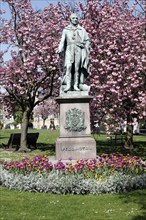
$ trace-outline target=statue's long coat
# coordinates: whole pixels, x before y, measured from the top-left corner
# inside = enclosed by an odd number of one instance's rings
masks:
[[[79,25],[75,28],[70,24],[65,28],[64,28],[59,46],[59,50],[60,52],[64,51],[64,67],[68,66],[67,65],[67,64],[71,64],[77,61],[80,61],[80,68],[84,68],[88,74],[89,58],[89,47],[90,43],[88,35],[85,29]],[[80,46],[84,45],[84,47],[83,48]]]

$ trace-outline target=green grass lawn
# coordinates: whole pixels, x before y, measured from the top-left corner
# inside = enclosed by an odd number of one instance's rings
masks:
[[[96,141],[97,145],[97,154],[100,155],[103,153],[109,153],[118,152],[124,154],[130,154],[132,156],[138,156],[142,158],[144,160],[146,160],[146,136],[138,135],[134,135],[133,138],[133,142],[134,148],[130,150],[131,149],[125,149],[121,143],[114,144],[110,143],[111,142],[107,140],[105,135],[103,134],[99,135],[95,134],[97,135],[93,135]]]
[[[34,156],[37,154],[44,154],[50,156],[55,155],[55,144],[56,140],[59,135],[59,131],[58,130],[54,131],[42,130],[41,128],[40,130],[34,129],[30,129],[29,132],[39,132],[39,137],[37,143],[37,147],[38,149],[26,154],[27,153],[18,153],[14,151],[6,151],[8,150],[1,151],[0,156],[0,158],[1,160],[7,158],[7,159],[16,160],[20,160],[24,157],[28,156],[32,158]],[[20,133],[20,130],[11,130],[7,129],[5,130],[0,130],[0,148],[2,148],[2,143],[7,144],[9,138],[11,133]]]
[[[39,220],[43,219],[48,220],[82,220],[80,219],[89,220],[142,220],[146,219],[146,190],[139,190],[123,194],[108,195],[108,194],[98,196],[90,195],[52,195],[43,193],[39,194],[40,193],[19,192],[14,190],[9,190],[1,187],[1,211],[0,215],[2,220]]]
[[[56,140],[59,135],[59,130],[51,131],[52,130],[38,129],[29,129],[28,132],[30,133],[34,133],[39,132],[39,137],[37,143],[38,147],[45,146],[55,145]],[[7,143],[11,133],[21,133],[21,130],[16,129],[14,130],[6,129],[4,130],[0,130],[0,147],[2,147],[2,143]]]
[[[0,191],[0,197],[1,201],[0,212],[0,220],[39,220],[43,219],[48,220],[64,220],[68,219],[73,220],[81,220],[79,219],[89,220],[142,220],[146,219],[146,190],[138,190],[127,193],[118,194],[112,195],[114,194],[109,195],[107,194],[98,196],[88,195],[55,195],[51,194],[39,193],[20,192],[13,190],[9,190],[1,186]],[[5,159],[14,160],[21,160],[24,156],[32,157],[38,154],[45,154],[49,156],[55,154],[55,144],[56,140],[59,135],[59,131],[37,130],[29,130],[29,132],[39,132],[40,134],[38,139],[37,144],[38,149],[28,153],[19,153],[12,151],[1,150],[1,160]],[[132,150],[125,150],[120,144],[112,145],[107,141],[106,136],[102,134],[103,135],[94,135],[97,145],[97,154],[118,152],[125,153],[129,153],[132,155],[137,155],[146,160],[146,145],[144,136],[134,136],[134,142],[135,148]],[[0,130],[0,148],[2,148],[2,143],[7,143],[11,132],[21,132],[18,130]]]
[[[100,155],[103,153],[110,153],[117,152],[125,154],[129,153],[129,154],[133,156],[136,155],[140,157],[144,160],[146,160],[146,136],[136,135],[134,135],[134,149],[130,150],[125,149],[121,143],[113,144],[109,141],[106,139],[106,135],[104,134],[94,134],[93,137],[95,138],[97,145],[97,154]],[[30,153],[28,154],[31,158],[32,157],[37,154],[45,154],[49,156],[54,155],[55,155],[55,145],[57,137],[59,137],[59,131],[57,130],[53,131],[40,129],[30,129],[29,132],[39,132],[39,137],[37,142],[37,146],[38,150],[34,150]],[[2,148],[2,143],[7,143],[9,138],[10,134],[14,132],[17,133],[21,131],[19,130],[11,130],[7,129],[5,130],[0,130],[0,148]],[[17,157],[21,159],[21,158],[25,156],[26,154],[6,151],[2,151],[1,154],[1,158],[5,157],[8,158],[17,159]]]

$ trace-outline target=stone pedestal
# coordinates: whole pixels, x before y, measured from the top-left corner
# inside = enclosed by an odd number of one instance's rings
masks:
[[[65,160],[70,158],[75,159],[81,159],[96,158],[96,144],[95,140],[91,137],[90,122],[90,118],[89,103],[92,98],[91,96],[80,94],[82,92],[68,92],[68,93],[64,95],[59,97],[56,99],[60,106],[60,135],[56,143],[56,160],[60,159]]]

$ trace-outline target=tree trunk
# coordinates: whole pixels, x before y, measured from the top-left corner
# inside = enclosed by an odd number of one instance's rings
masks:
[[[127,149],[133,149],[133,128],[132,121],[132,117],[129,115],[127,118],[127,129],[125,139],[124,147]]]
[[[22,127],[21,135],[20,146],[19,151],[22,152],[28,152],[31,150],[27,148],[27,139],[28,125],[30,116],[30,112],[29,110],[25,110],[27,111],[23,112]]]
[[[45,128],[45,123],[46,119],[43,119],[43,128]]]

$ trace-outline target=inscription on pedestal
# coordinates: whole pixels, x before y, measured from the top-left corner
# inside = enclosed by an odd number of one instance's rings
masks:
[[[93,147],[87,146],[83,147],[85,146],[80,146],[72,147],[74,146],[70,146],[66,147],[62,147],[61,150],[62,151],[86,151],[84,150],[89,151],[90,151],[94,148]]]
[[[69,132],[73,131],[79,132],[86,129],[86,126],[84,125],[85,121],[85,113],[80,110],[76,108],[73,108],[69,110],[66,113],[65,124],[64,128],[69,131],[71,131]]]

